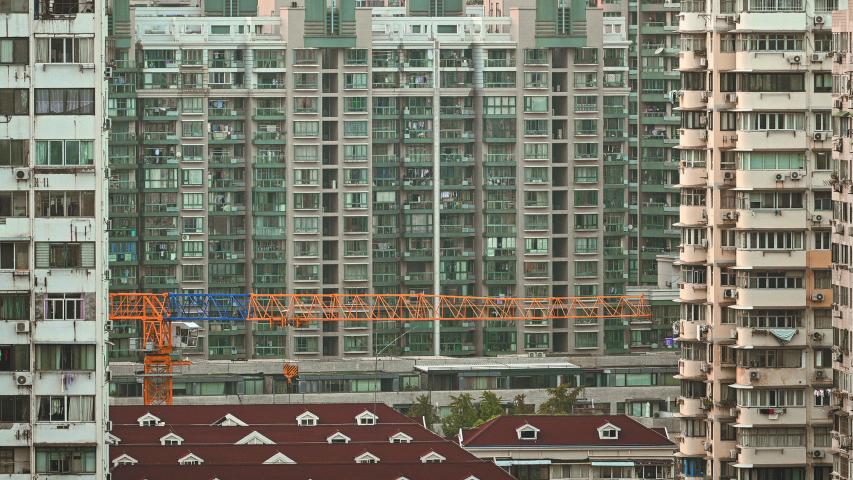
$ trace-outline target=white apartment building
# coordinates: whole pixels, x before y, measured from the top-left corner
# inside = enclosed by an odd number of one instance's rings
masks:
[[[830,260],[831,214],[831,106],[830,11],[847,5],[811,0],[749,0],[727,1],[684,0],[680,16],[682,89],[680,99],[682,126],[680,133],[681,189],[680,223],[682,230],[679,328],[682,353],[679,370],[682,379],[680,469],[684,478],[793,479],[830,479],[832,356],[832,301]]]
[[[105,436],[107,368],[105,349],[105,314],[107,293],[106,234],[106,150],[104,44],[106,7],[104,3],[82,0],[0,1],[0,221],[0,431],[0,478],[14,480],[37,478],[105,478]]]

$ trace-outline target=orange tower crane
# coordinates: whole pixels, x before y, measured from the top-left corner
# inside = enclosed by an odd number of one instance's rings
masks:
[[[141,323],[142,341],[146,354],[144,358],[144,401],[146,405],[172,404],[173,367],[190,363],[173,358],[172,321],[232,321],[265,322],[271,325],[297,326],[310,322],[344,321],[527,321],[560,319],[651,318],[650,308],[644,296],[550,297],[534,298],[482,297],[421,294],[254,294],[111,293],[109,319],[114,322],[133,321]]]

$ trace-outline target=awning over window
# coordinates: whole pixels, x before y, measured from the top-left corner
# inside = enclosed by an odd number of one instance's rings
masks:
[[[592,461],[591,464],[592,466],[607,467],[632,467],[635,465],[633,461]]]
[[[550,465],[552,461],[548,460],[496,460],[496,465],[501,467],[505,466],[520,465]]]

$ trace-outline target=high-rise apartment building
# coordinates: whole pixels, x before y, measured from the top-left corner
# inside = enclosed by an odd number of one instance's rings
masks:
[[[471,8],[458,1],[407,3],[406,7],[303,1],[256,5],[251,1],[163,7],[135,5],[115,0],[111,20],[110,260],[113,291],[369,293],[436,292],[461,295],[550,296],[620,294],[638,278],[651,282],[652,266],[643,278],[638,262],[670,249],[676,201],[660,182],[676,168],[666,147],[674,139],[673,114],[665,96],[674,81],[673,21],[674,6],[656,2],[642,11],[641,56],[632,57],[628,5],[588,6],[584,1],[493,2]],[[374,353],[412,355],[435,353],[432,323],[316,324],[290,330],[210,323],[190,353],[213,359],[359,356]],[[545,352],[581,354],[622,353],[666,349],[675,313],[671,311],[651,321],[623,323],[621,319],[592,322],[473,323],[453,322],[440,326],[439,353],[447,355],[490,355]],[[125,326],[111,335],[113,359],[135,359],[139,333]],[[631,142],[632,130],[649,130],[649,136]],[[634,84],[648,88],[638,96],[629,93]],[[638,73],[641,57],[649,73]]]
[[[0,3],[0,183],[0,419],[0,477],[5,479],[56,478],[104,479],[106,470],[105,440],[107,365],[104,345],[107,277],[106,234],[106,88],[104,64],[105,3],[85,0],[13,0]]]
[[[680,225],[682,229],[680,301],[680,377],[682,381],[680,458],[683,477],[757,479],[769,478],[830,479],[831,470],[832,304],[830,257],[831,224],[831,106],[830,10],[847,7],[833,2],[792,0],[692,1],[682,0],[679,27],[681,33],[680,156]]]
[[[840,479],[848,479],[850,471],[851,427],[851,416],[853,412],[853,399],[850,395],[853,371],[851,367],[851,342],[852,318],[851,289],[853,281],[850,274],[853,227],[852,208],[853,192],[851,171],[853,127],[850,118],[853,113],[852,95],[853,63],[851,43],[853,39],[853,18],[848,10],[841,10],[832,14],[832,27],[833,121],[832,184],[833,215],[832,254],[833,324],[835,383],[833,438],[834,455],[833,472]]]

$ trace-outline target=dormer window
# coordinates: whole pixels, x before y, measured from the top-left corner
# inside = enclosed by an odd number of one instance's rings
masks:
[[[282,453],[280,451],[262,463],[266,464],[295,464],[296,462]]]
[[[538,440],[538,433],[541,431],[538,428],[528,423],[527,423],[516,429],[517,435],[518,440],[526,440],[533,441]]]
[[[179,459],[178,462],[181,465],[200,465],[204,463],[203,459],[192,453],[190,453],[185,456]]]
[[[302,414],[296,417],[297,423],[300,426],[316,426],[318,423],[319,417],[310,412],[307,411]]]
[[[379,458],[369,452],[365,452],[354,459],[356,463],[362,464],[379,463]]]
[[[132,457],[126,454],[122,454],[122,455],[118,457],[112,461],[114,467],[125,465],[133,465],[138,463],[138,461]]]
[[[378,422],[378,416],[370,411],[364,411],[355,417],[358,425],[362,426],[365,425],[376,425]]]
[[[349,443],[351,439],[347,436],[340,432],[336,432],[336,433],[327,437],[327,443],[334,444]]]
[[[412,437],[402,432],[398,432],[389,438],[389,442],[393,444],[411,443],[413,439]]]
[[[439,454],[434,451],[432,451],[427,454],[421,457],[420,458],[421,463],[443,463],[447,458]]]
[[[138,418],[137,421],[140,427],[151,427],[162,426],[166,424],[160,420],[162,419],[155,416],[150,413],[146,413],[146,414]]]
[[[605,440],[614,440],[619,438],[620,428],[610,423],[606,423],[597,429],[600,439]]]
[[[182,445],[184,439],[176,434],[174,433],[170,433],[160,438],[161,445],[166,446],[173,446]]]
[[[248,426],[248,424],[244,422],[235,416],[229,413],[212,424],[215,426],[229,427],[236,426]]]
[[[235,441],[235,445],[267,445],[276,444],[272,440],[267,437],[256,431],[253,431],[242,438],[236,442]]]
[[[121,439],[113,434],[108,432],[105,436],[105,443],[109,445],[118,445],[121,441]]]

